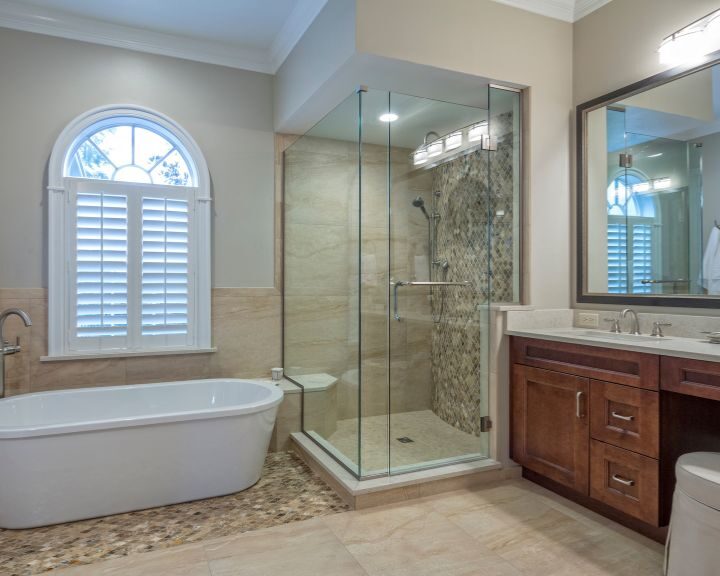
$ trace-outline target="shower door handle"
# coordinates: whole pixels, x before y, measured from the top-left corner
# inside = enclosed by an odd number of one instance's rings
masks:
[[[457,282],[449,281],[434,282],[428,281],[399,281],[391,283],[393,286],[393,305],[394,319],[399,322],[401,319],[398,308],[398,288],[402,286],[462,286],[471,287],[473,284],[469,281],[461,281]]]

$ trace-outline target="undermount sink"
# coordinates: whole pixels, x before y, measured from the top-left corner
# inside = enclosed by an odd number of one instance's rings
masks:
[[[648,335],[640,335],[624,333],[614,333],[609,331],[595,330],[572,329],[567,331],[557,332],[567,336],[592,338],[608,340],[621,340],[641,342],[660,341],[665,341],[672,340],[672,338],[664,337],[656,337]]]

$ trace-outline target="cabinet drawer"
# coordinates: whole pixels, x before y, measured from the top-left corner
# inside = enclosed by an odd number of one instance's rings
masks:
[[[661,388],[668,391],[714,400],[720,400],[720,363],[673,357],[661,357]]]
[[[659,357],[655,355],[584,345],[571,344],[544,340],[512,337],[513,362],[530,366],[552,370],[624,385],[654,390],[659,389]]]
[[[590,426],[592,438],[654,458],[659,458],[659,392],[651,391],[592,380],[591,384],[590,401]]]
[[[654,526],[658,525],[659,493],[658,488],[658,461],[596,440],[591,440],[590,455],[590,496],[627,514]]]

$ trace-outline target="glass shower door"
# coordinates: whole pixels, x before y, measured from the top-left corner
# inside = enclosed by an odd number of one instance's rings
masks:
[[[389,377],[389,472],[394,474],[487,456],[487,434],[481,430],[481,416],[487,413],[487,380],[488,232],[488,153],[481,144],[488,133],[488,110],[396,94],[390,94],[390,111],[399,117],[390,127],[391,160],[390,195],[390,332]]]

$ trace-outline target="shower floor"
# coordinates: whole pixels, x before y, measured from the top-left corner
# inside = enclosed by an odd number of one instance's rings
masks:
[[[444,421],[430,410],[424,410],[392,414],[390,426],[390,457],[392,470],[398,472],[428,466],[437,465],[461,458],[482,457],[482,439],[459,430]],[[388,415],[382,415],[362,418],[363,445],[362,450],[362,475],[386,472],[388,464]],[[346,465],[356,468],[358,449],[358,419],[338,420],[336,431],[322,442],[345,461]]]

